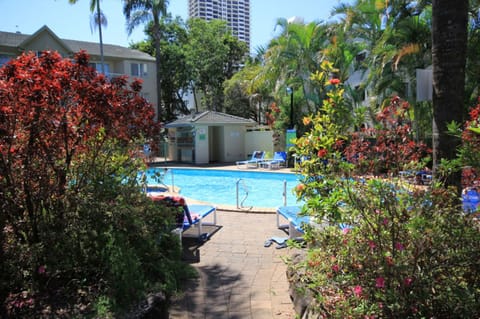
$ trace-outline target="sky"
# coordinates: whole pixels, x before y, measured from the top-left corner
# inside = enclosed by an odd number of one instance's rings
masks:
[[[68,0],[0,0],[0,31],[19,32],[26,34],[32,34],[46,24],[59,38],[94,42],[98,42],[98,34],[96,30],[91,31],[90,20],[91,14],[89,8],[90,0],[78,0],[77,4],[71,5]],[[275,25],[278,18],[302,17],[306,23],[314,21],[325,21],[329,19],[331,11],[334,7],[340,4],[340,0],[250,0],[251,20],[251,51],[260,46],[266,46],[275,35]],[[127,35],[122,8],[122,0],[101,0],[101,8],[107,18],[107,27],[102,29],[103,43],[125,46],[144,39],[143,27],[138,27],[131,35]],[[188,17],[188,0],[170,0],[168,10],[173,16],[181,16],[185,21]],[[353,0],[344,0],[343,2],[350,2]]]

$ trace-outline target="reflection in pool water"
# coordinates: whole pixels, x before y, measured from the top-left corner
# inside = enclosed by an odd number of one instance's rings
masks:
[[[154,185],[160,183],[154,178],[155,172],[163,175],[163,183],[169,185],[173,185],[180,188],[181,195],[199,200],[222,205],[237,206],[237,181],[239,184],[239,200],[240,204],[248,191],[248,195],[243,202],[242,207],[252,207],[273,208],[284,205],[284,184],[286,183],[286,205],[294,205],[297,203],[296,198],[293,192],[293,188],[299,183],[298,176],[294,174],[285,173],[248,171],[198,169],[170,168],[165,172],[165,168],[150,168],[147,172],[147,184]]]

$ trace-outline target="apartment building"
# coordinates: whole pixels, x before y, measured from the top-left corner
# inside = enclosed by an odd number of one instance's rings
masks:
[[[241,41],[245,42],[250,49],[250,0],[189,0],[189,18],[201,18],[207,20],[219,19],[226,21],[232,30],[233,34]]]
[[[90,54],[90,61],[92,66],[99,72],[101,72],[101,63],[100,48],[98,43],[79,41],[75,40],[61,39],[47,26],[43,26],[38,31],[31,35],[19,33],[5,32],[0,32],[0,67],[23,52],[31,51],[36,52],[47,50],[53,50],[58,52],[64,57],[71,57],[77,52],[84,50]],[[142,96],[152,103],[158,115],[156,80],[155,78],[156,70],[155,58],[143,52],[116,45],[104,44],[103,48],[104,52],[104,71],[107,76],[112,77],[123,75],[142,79],[143,83]]]

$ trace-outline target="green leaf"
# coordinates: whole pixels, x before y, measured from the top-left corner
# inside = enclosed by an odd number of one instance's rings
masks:
[[[480,134],[480,127],[470,127],[467,129],[477,134]]]

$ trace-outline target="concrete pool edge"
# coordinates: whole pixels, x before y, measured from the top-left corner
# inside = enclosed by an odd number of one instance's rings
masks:
[[[251,172],[255,172],[282,173],[289,173],[294,174],[299,173],[292,168],[284,167],[277,169],[253,168],[249,168],[239,167],[233,163],[213,164],[197,165],[187,164],[173,163],[151,162],[148,166],[149,168],[180,169],[198,169],[221,170],[242,171]]]
[[[222,211],[230,212],[245,213],[268,214],[275,214],[277,210],[277,208],[267,207],[245,207],[239,208],[235,206],[222,204],[219,204],[208,202],[203,201],[188,197],[184,197],[187,203],[194,203],[205,204],[215,206],[217,210]],[[180,194],[176,194],[177,196],[181,196]]]
[[[210,204],[216,206],[217,210],[232,212],[245,213],[269,214],[275,214],[277,209],[275,208],[255,207],[245,207],[239,208],[235,206],[226,205],[222,205]]]

